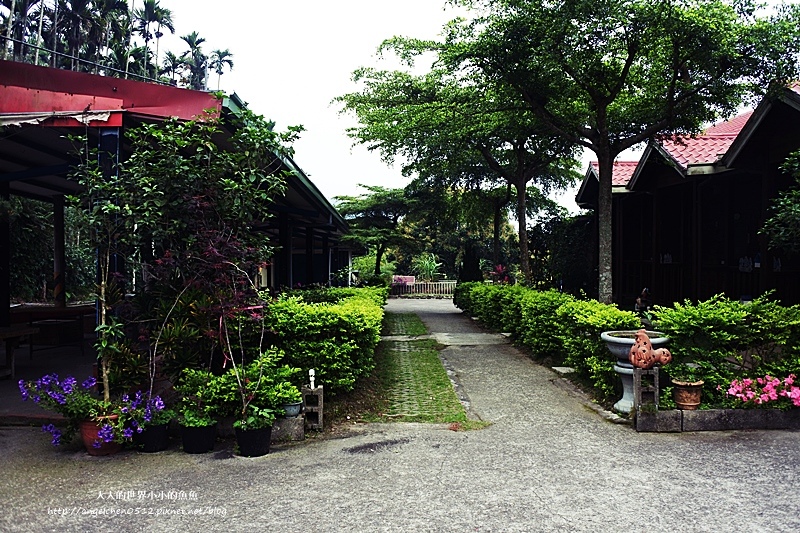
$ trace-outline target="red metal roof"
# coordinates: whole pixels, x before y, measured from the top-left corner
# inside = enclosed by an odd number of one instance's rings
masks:
[[[615,161],[613,167],[612,182],[612,186],[620,186],[624,187],[628,184],[634,173],[638,164],[638,161]],[[596,175],[599,176],[599,163],[596,161],[592,161],[591,164],[593,170]]]
[[[712,126],[703,133],[695,137],[681,137],[663,140],[660,146],[685,170],[689,165],[704,164],[712,164],[716,162],[726,153],[754,112],[750,111]]]
[[[124,79],[99,76],[91,74],[36,66],[18,62],[0,61],[0,86],[3,90],[3,97],[0,101],[0,113],[49,113],[57,111],[121,111],[159,118],[174,117],[186,120],[191,120],[203,114],[204,110],[211,109],[219,113],[222,103],[210,93]]]

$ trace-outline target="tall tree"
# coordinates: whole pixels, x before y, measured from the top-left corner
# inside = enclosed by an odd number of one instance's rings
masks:
[[[142,7],[134,10],[134,17],[136,30],[141,36],[145,42],[145,47],[148,52],[144,57],[143,70],[147,77],[149,69],[148,63],[149,53],[149,42],[154,38],[158,41],[163,34],[161,31],[162,27],[169,29],[173,34],[175,30],[172,21],[172,12],[168,9],[162,8],[157,0],[144,0]],[[158,44],[157,44],[155,60],[155,64],[158,65]],[[151,25],[156,27],[155,34],[151,33]]]
[[[220,79],[225,67],[232,71],[233,67],[233,59],[232,61],[233,54],[227,49],[223,50],[215,50],[211,52],[209,67],[217,73],[218,79],[217,90],[219,90],[220,84]]]
[[[34,7],[38,5],[41,0],[1,0],[0,4],[9,10],[9,14],[6,18],[2,29],[6,37],[14,39],[11,43],[4,41],[3,58],[5,57],[7,47],[11,46],[13,50],[13,59],[18,60],[28,53],[22,48],[30,35],[28,31],[29,23],[29,15]]]
[[[358,117],[360,125],[348,130],[352,138],[374,150],[379,150],[384,159],[392,162],[397,155],[405,160],[404,173],[435,181],[446,180],[461,187],[493,189],[504,182],[515,189],[516,218],[519,222],[519,238],[521,267],[526,281],[531,281],[530,257],[528,246],[526,215],[527,189],[530,183],[547,190],[564,187],[576,176],[570,172],[575,163],[570,145],[544,128],[516,94],[501,87],[490,85],[480,72],[463,74],[440,63],[424,75],[415,75],[402,71],[381,71],[365,68],[355,72],[354,79],[363,85],[363,90],[336,99]],[[380,49],[393,51],[412,67],[416,57],[427,52],[442,53],[449,44],[397,38],[385,42]]]
[[[760,92],[762,88],[780,86],[797,76],[796,54],[800,48],[797,6],[784,7],[765,17],[758,16],[755,2],[746,0],[565,0],[558,2],[534,2],[519,0],[458,0],[464,5],[483,8],[475,19],[449,25],[445,61],[454,69],[482,73],[499,85],[515,90],[540,122],[567,141],[595,152],[599,163],[600,192],[598,202],[599,234],[599,298],[606,302],[612,301],[611,196],[613,161],[620,152],[653,137],[696,133],[704,124],[732,114],[747,98]]]
[[[202,51],[201,46],[206,40],[198,35],[196,31],[180,37],[189,46],[189,50],[180,57],[186,58],[190,73],[189,82],[189,88],[197,90],[204,90],[206,77],[208,58]]]
[[[403,189],[390,189],[379,186],[359,185],[369,191],[358,196],[338,196],[334,197],[337,209],[351,226],[350,240],[375,252],[376,256],[375,275],[379,276],[381,272],[380,265],[388,247],[403,241],[404,237],[399,230],[400,224],[409,209],[409,202],[404,193]]]
[[[177,81],[176,76],[189,66],[185,57],[180,57],[169,51],[165,55],[160,74],[168,74],[174,85]]]

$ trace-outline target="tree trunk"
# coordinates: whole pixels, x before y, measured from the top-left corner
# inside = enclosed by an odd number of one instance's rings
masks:
[[[530,257],[528,244],[526,210],[526,183],[524,179],[518,179],[515,185],[517,192],[517,216],[519,227],[520,257],[521,267],[524,279],[524,283],[527,285],[532,285],[532,275],[530,263]]]
[[[8,27],[7,25],[6,40],[3,42],[2,59],[6,59],[7,48],[11,39],[14,20],[15,0],[12,0],[11,3],[10,12],[7,21]],[[14,44],[11,48],[13,49]]]
[[[500,227],[502,219],[501,217],[503,204],[501,200],[493,200],[494,217],[493,224],[493,266],[500,264]]]
[[[381,276],[381,265],[382,257],[385,251],[386,246],[382,244],[376,247],[376,264],[374,274],[376,276]]]
[[[598,220],[598,300],[603,303],[610,304],[613,299],[612,274],[612,189],[613,159],[610,149],[604,149],[597,152],[599,167]]]

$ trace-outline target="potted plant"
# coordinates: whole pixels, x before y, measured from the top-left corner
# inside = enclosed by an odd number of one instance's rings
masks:
[[[233,425],[236,436],[239,454],[248,457],[260,456],[269,453],[272,427],[278,407],[278,398],[275,388],[276,371],[275,362],[282,354],[273,348],[263,353],[254,361],[246,365],[235,364],[222,376],[223,410],[234,418]]]
[[[172,409],[168,409],[159,395],[154,396],[149,392],[138,391],[132,395],[123,395],[120,411],[122,423],[124,428],[123,433],[124,438],[133,442],[141,451],[150,453],[161,451],[167,448],[169,443],[168,424],[174,418],[175,413]]]
[[[293,418],[298,416],[302,411],[303,404],[302,399],[302,395],[297,386],[287,381],[283,381],[275,385],[275,392],[277,402],[284,413],[284,418]]]
[[[185,369],[181,376],[181,381],[174,387],[181,396],[178,406],[179,421],[181,429],[183,449],[187,453],[198,454],[212,451],[215,445],[219,405],[215,397],[215,391],[218,386],[218,378],[207,370]]]
[[[702,367],[692,362],[682,360],[670,365],[668,371],[671,379],[673,390],[673,398],[677,408],[683,410],[695,410],[699,407],[702,397],[702,388],[705,381],[701,379]]]
[[[66,420],[66,426],[63,431],[51,423],[44,425],[43,430],[51,434],[53,445],[57,446],[66,440],[70,440],[79,429],[86,451],[91,455],[105,455],[118,452],[121,448],[124,428],[117,409],[112,403],[104,400],[95,393],[96,379],[92,376],[79,383],[76,378],[69,376],[62,380],[55,374],[48,374],[34,381],[19,380],[19,388],[24,401],[30,400],[63,416]]]

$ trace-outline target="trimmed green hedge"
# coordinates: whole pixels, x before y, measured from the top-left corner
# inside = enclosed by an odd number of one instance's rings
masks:
[[[491,284],[473,282],[458,284],[453,302],[467,313],[478,318],[486,325],[495,330],[512,333],[517,343],[527,347],[536,359],[548,357],[555,361],[573,367],[580,376],[592,384],[598,395],[604,399],[610,399],[616,392],[618,379],[613,369],[615,360],[600,337],[600,333],[608,330],[641,328],[639,319],[634,313],[619,310],[613,305],[605,305],[593,300],[579,300],[569,295],[552,291],[539,291],[518,285]]]
[[[696,303],[689,302],[677,303],[671,308],[656,306],[654,310],[654,327],[670,336],[669,348],[676,362],[665,367],[665,371],[673,377],[688,380],[703,379],[703,404],[715,406],[739,406],[740,402],[725,394],[734,379],[763,377],[768,374],[782,379],[791,374],[800,375],[800,306],[783,307],[768,295],[757,298],[750,303],[731,300],[722,295],[716,295],[708,300]]]
[[[655,307],[653,327],[670,337],[669,349],[677,361],[664,368],[668,375],[704,379],[704,404],[710,406],[742,406],[725,394],[733,379],[762,377],[767,374],[781,379],[792,373],[800,377],[800,306],[785,307],[765,295],[747,304],[718,295],[704,302],[676,304],[673,308]],[[604,331],[641,328],[641,321],[636,314],[592,300],[582,300],[554,291],[539,291],[519,286],[470,282],[457,285],[454,300],[455,305],[494,330],[512,333],[517,343],[527,347],[535,359],[547,358],[574,368],[579,376],[592,385],[598,398],[608,400],[619,396],[621,384],[613,368],[615,360],[599,336]],[[662,405],[670,405],[669,387],[662,389]]]
[[[637,329],[641,327],[641,321],[633,312],[619,310],[615,305],[603,304],[594,300],[585,301],[576,299],[564,303],[556,309],[556,316],[559,326],[556,334],[565,348],[565,365],[572,367],[582,376],[590,380],[596,393],[604,400],[609,400],[618,393],[621,384],[616,373],[613,369],[616,359],[611,354],[605,342],[601,340],[600,335],[604,331]]]
[[[303,300],[300,295],[293,294],[281,297],[269,307],[266,323],[271,332],[271,341],[286,354],[282,363],[303,369],[303,382],[307,379],[307,369],[315,369],[317,383],[325,386],[326,393],[331,395],[352,390],[357,380],[369,374],[375,366],[374,355],[380,336],[386,289],[334,289],[329,299],[334,302],[310,303]],[[324,291],[301,291],[307,293],[315,292],[315,297],[321,297]]]

